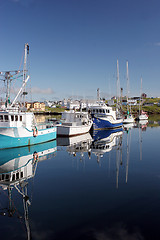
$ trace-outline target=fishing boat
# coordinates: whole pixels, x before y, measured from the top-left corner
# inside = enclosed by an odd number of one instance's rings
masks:
[[[61,124],[57,125],[57,135],[60,136],[74,136],[84,134],[90,131],[91,128],[93,123],[91,119],[89,117],[88,112],[84,112],[80,111],[78,112],[74,110],[69,110],[71,111],[65,111],[62,113]]]
[[[92,117],[93,122],[93,126],[94,130],[99,129],[110,129],[122,127],[123,121],[122,117],[118,115],[116,110],[113,110],[113,108],[108,106],[103,102],[97,102],[97,105],[89,107],[89,111]]]
[[[19,96],[25,96],[26,94],[25,88],[27,83],[29,79],[29,74],[28,76],[26,67],[27,63],[27,57],[29,53],[29,45],[25,43],[24,54],[24,66],[22,71],[18,70],[19,71],[14,71],[0,72],[0,77],[6,84],[6,95],[5,104],[0,110],[0,149],[7,148],[12,148],[17,147],[28,146],[45,142],[50,141],[56,138],[57,128],[54,126],[49,128],[45,127],[44,129],[39,129],[33,112],[28,112],[24,106],[24,104],[20,106],[17,103]],[[10,97],[10,91],[11,83],[14,79],[23,77],[22,85],[19,91],[14,99],[11,104]]]
[[[131,113],[131,104],[130,107],[128,102],[129,96],[129,80],[128,65],[128,61],[126,62],[127,74],[127,113],[123,120],[123,123],[126,124],[134,123],[135,121],[135,120],[132,114]]]

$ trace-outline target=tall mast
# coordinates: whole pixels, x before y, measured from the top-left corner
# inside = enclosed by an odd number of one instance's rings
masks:
[[[24,60],[23,73],[23,82],[25,82],[27,71],[27,57],[29,53],[29,47],[28,43],[25,44],[24,55]]]
[[[25,43],[24,54],[24,59],[23,74],[23,82],[22,86],[19,91],[12,103],[11,106],[11,107],[15,104],[17,99],[20,95],[20,93],[23,97],[23,104],[25,104],[25,95],[27,95],[27,92],[25,90],[26,84],[29,79],[29,75],[27,75],[27,59],[29,52],[29,47],[28,42],[26,45]]]
[[[142,76],[141,79],[141,84],[140,93],[139,106],[139,116],[140,114],[140,113],[142,109],[141,110],[142,101],[141,97],[142,91]]]
[[[24,53],[24,59],[23,74],[23,85],[25,83],[27,76],[27,58],[29,54],[29,47],[28,43],[25,44]],[[24,86],[23,97],[23,105],[25,102],[25,95],[27,95],[27,93],[25,89],[25,88]]]
[[[117,106],[117,108],[120,101],[119,98],[120,93],[119,95],[120,87],[119,74],[119,63],[117,58],[117,94],[116,98]]]
[[[127,114],[129,110],[128,104],[129,92],[129,79],[128,66],[128,60],[126,63],[126,70],[127,84]]]

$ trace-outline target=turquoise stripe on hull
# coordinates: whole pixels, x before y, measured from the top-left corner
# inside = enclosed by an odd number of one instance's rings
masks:
[[[15,148],[5,149],[1,149],[0,154],[0,166],[1,166],[11,160],[15,159],[19,159],[24,156],[33,155],[34,152],[39,152],[54,148],[58,147],[57,146],[57,144],[56,140],[54,140],[52,141],[46,142],[41,144],[33,145],[29,147],[28,146],[26,147]]]
[[[36,137],[31,136],[29,137],[11,137],[3,135],[0,134],[0,149],[11,148],[17,147],[28,146],[45,142],[50,141],[56,139],[56,131],[54,132],[48,133],[43,135],[39,135]]]

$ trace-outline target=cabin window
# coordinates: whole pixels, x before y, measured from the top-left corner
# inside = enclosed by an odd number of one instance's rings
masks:
[[[103,109],[103,113],[105,113],[105,109]]]
[[[9,181],[10,177],[10,175],[8,174],[6,174],[6,181]]]
[[[17,172],[16,175],[16,179],[19,179],[19,172]]]
[[[99,112],[102,113],[102,109],[100,109]]]
[[[12,179],[13,182],[15,179],[15,174],[13,174]]]
[[[14,115],[11,115],[11,121],[14,121]]]
[[[98,113],[98,108],[96,112]]]
[[[15,121],[18,121],[18,115],[15,115]]]
[[[93,109],[93,114],[95,111],[95,109]]]
[[[0,115],[0,121],[3,121],[3,115]]]
[[[21,178],[23,178],[23,172],[21,172]]]
[[[20,121],[22,121],[22,116],[20,116]]]
[[[4,115],[4,120],[7,121],[9,120],[8,115]]]

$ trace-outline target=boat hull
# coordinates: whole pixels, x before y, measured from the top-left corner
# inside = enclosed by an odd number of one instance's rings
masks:
[[[139,122],[141,120],[148,120],[148,116],[146,115],[140,115],[138,118]]]
[[[23,128],[0,128],[0,149],[13,148],[17,147],[28,146],[37,144],[42,143],[56,139],[57,134],[57,130],[56,127],[54,127],[38,131],[38,135],[36,136],[33,135],[33,131],[31,131],[27,129],[22,127]]]
[[[123,121],[123,119],[113,120],[112,121],[109,119],[105,119],[98,117],[94,117],[93,120],[93,126],[94,130],[99,129],[112,129],[122,127]]]
[[[128,117],[124,119],[123,122],[124,124],[128,124],[136,122],[135,121],[133,117]]]
[[[60,136],[74,136],[84,134],[89,132],[91,128],[92,124],[87,125],[73,126],[62,125],[64,124],[57,126],[57,135]]]

